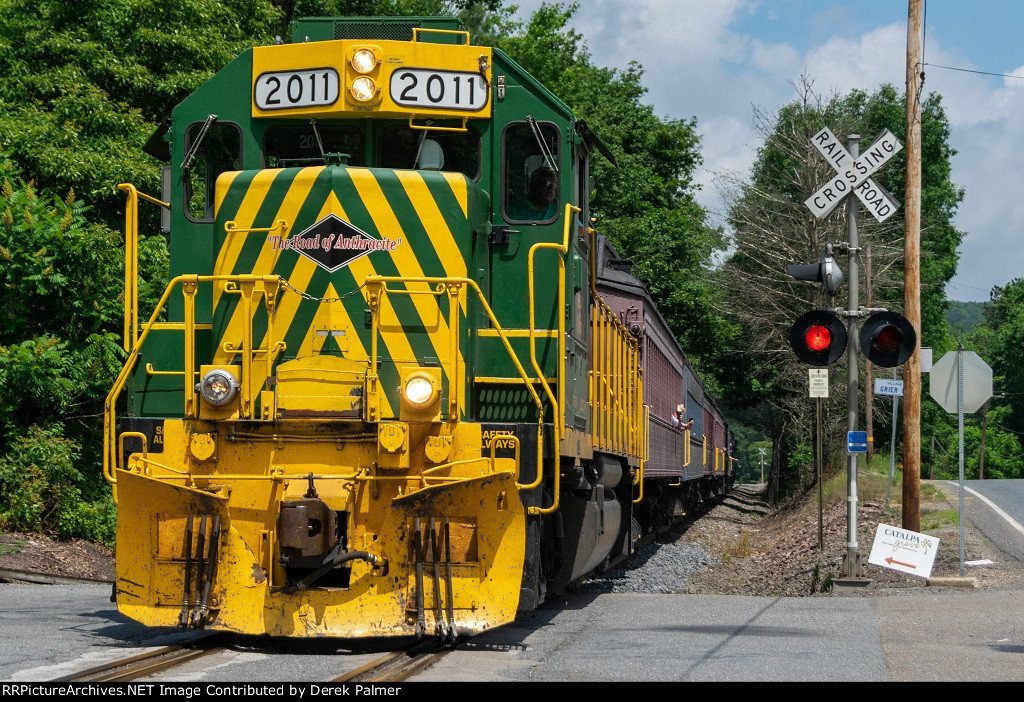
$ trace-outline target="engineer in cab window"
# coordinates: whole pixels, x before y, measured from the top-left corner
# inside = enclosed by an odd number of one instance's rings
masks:
[[[554,170],[546,166],[542,166],[533,170],[529,176],[527,192],[524,197],[513,202],[510,207],[509,213],[512,219],[519,220],[546,221],[554,218],[557,208],[556,198],[557,192],[557,177]]]

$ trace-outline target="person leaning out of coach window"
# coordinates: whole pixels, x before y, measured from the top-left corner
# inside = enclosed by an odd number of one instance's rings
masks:
[[[673,427],[682,429],[688,431],[692,429],[694,421],[692,418],[685,420],[683,419],[685,411],[685,404],[679,404],[672,416],[672,421]]]

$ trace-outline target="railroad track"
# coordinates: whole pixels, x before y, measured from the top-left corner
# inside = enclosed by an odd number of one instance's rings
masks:
[[[401,651],[390,652],[373,661],[331,680],[331,682],[353,682],[357,683],[392,682],[400,682],[433,664],[459,647],[466,639],[460,639],[453,644],[447,643],[442,638],[432,637],[418,642]]]
[[[136,680],[184,663],[227,651],[239,637],[225,633],[215,633],[192,640],[186,644],[162,647],[148,652],[117,660],[56,679],[52,682],[124,682]]]
[[[38,584],[77,583],[111,583],[112,580],[104,578],[92,578],[56,575],[31,571],[6,568],[0,568],[0,582],[16,582]]]
[[[113,661],[55,679],[50,682],[127,682],[140,680],[186,663],[229,651],[243,639],[233,634],[221,632],[207,635],[182,644],[163,647],[140,654]],[[389,652],[370,662],[330,680],[330,682],[374,683],[400,682],[431,665],[453,651],[464,639],[450,645],[438,637],[431,637],[414,643],[402,650]]]

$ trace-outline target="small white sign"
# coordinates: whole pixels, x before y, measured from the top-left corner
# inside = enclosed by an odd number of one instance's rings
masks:
[[[877,528],[874,541],[868,561],[871,564],[892,569],[926,578],[930,576],[939,545],[939,539],[902,528],[880,523]]]
[[[904,381],[891,379],[876,378],[874,381],[874,394],[879,395],[903,397]]]
[[[809,398],[829,398],[828,379],[828,370],[824,368],[811,368],[809,371]]]

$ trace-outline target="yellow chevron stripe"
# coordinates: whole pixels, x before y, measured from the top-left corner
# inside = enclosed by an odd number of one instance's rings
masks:
[[[350,173],[354,185],[379,232],[395,239],[400,233],[405,240],[391,255],[400,276],[421,277],[425,275],[406,234],[402,230],[390,203],[385,196],[377,180],[369,169],[352,169]],[[409,295],[425,328],[429,330],[428,335],[436,357],[443,362],[450,358],[449,347],[449,331],[446,319],[442,319],[435,299],[422,295]],[[391,347],[392,342],[389,335],[387,344]],[[410,354],[409,358],[416,358]],[[369,257],[363,257],[360,261]]]
[[[298,210],[305,200],[317,175],[324,167],[303,169],[293,181],[279,211],[274,218],[294,222]],[[267,172],[274,176],[280,171],[269,171],[258,174],[244,197],[235,221],[240,228],[250,227],[269,190],[270,181],[266,178]],[[229,274],[233,272],[247,236],[267,236],[263,233],[251,234],[236,233],[228,236],[234,239],[225,240],[214,268],[215,274]],[[252,272],[257,275],[272,274],[281,252],[266,244],[265,239]],[[243,326],[242,305],[234,308],[231,318],[224,327],[219,341],[240,342]],[[215,284],[213,294],[213,310],[217,308],[223,293],[223,287]],[[215,362],[226,363],[228,355],[219,346],[215,353]],[[261,180],[259,184],[254,181]]]
[[[452,172],[442,172],[443,177],[447,180],[461,206],[463,216],[468,218],[468,188],[466,178],[460,174]]]
[[[247,190],[242,202],[234,216],[234,220],[239,228],[246,228],[250,227],[272,184],[274,177],[280,172],[276,170],[267,170],[259,173],[254,177]],[[217,255],[213,269],[214,275],[225,274],[230,274],[233,270],[245,242],[246,234],[241,233],[227,235]],[[221,295],[220,286],[215,286],[214,290],[213,305],[215,310]],[[217,189],[218,194],[227,192],[227,187]]]
[[[398,171],[397,175],[405,190],[419,219],[423,224],[448,277],[466,277],[467,267],[456,241],[434,198],[425,183],[420,173],[413,171]],[[466,210],[465,185],[464,179],[452,177],[449,181],[462,184],[462,195],[459,199],[464,215]],[[463,298],[463,312],[465,312],[465,298]]]
[[[219,175],[216,182],[214,208],[215,218],[221,207],[223,200],[235,178],[240,175],[241,171],[225,172]]]
[[[397,175],[411,202],[419,220],[422,222],[447,276],[454,277],[467,277],[467,265],[454,237],[434,198],[425,183],[420,173],[413,171],[398,171]],[[462,208],[463,217],[468,216],[468,197],[465,177],[450,173],[443,174]],[[454,380],[460,389],[466,387],[465,368],[464,358],[460,346],[458,353],[458,373]],[[460,302],[461,313],[464,317],[467,312],[468,289],[464,287]]]
[[[325,167],[310,167],[302,170],[292,182],[279,210],[274,217],[274,223],[281,218],[290,224],[295,222],[298,211],[304,202],[318,175]],[[264,171],[257,175],[246,194],[235,218],[236,225],[240,228],[250,227],[269,190],[272,181],[263,182],[267,173],[275,175],[280,171]],[[238,233],[227,235],[231,240],[226,240],[220,251],[214,269],[214,274],[229,274],[233,272],[247,236],[267,236],[261,233],[249,234]],[[264,244],[251,273],[257,275],[271,274],[281,252]],[[215,286],[213,294],[213,308],[216,309],[222,294],[221,286]],[[227,331],[234,329],[236,321],[233,317],[225,333],[226,338],[234,338],[227,335]],[[280,234],[289,236],[294,232],[288,231]],[[262,181],[257,185],[256,180]]]

